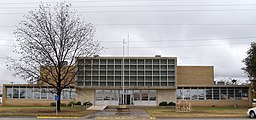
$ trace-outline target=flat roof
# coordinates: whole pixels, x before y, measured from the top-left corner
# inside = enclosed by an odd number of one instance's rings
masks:
[[[250,87],[250,85],[177,85],[177,87]]]
[[[121,59],[124,57],[120,56],[98,56],[96,57],[77,57],[77,59],[93,59],[91,58],[96,59]],[[127,56],[123,58],[128,59],[177,59],[177,57],[134,57],[136,56],[129,57],[131,56],[127,57]]]

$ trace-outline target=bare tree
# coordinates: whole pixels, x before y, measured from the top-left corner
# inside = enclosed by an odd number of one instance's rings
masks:
[[[59,98],[57,102],[57,110],[60,111],[61,93],[64,88],[74,84],[75,78],[77,71],[76,67],[74,67],[76,62],[76,57],[88,57],[93,55],[102,50],[98,42],[93,41],[93,37],[95,33],[95,27],[91,24],[87,24],[79,18],[76,14],[75,10],[71,10],[71,5],[64,3],[57,3],[56,5],[52,6],[48,4],[47,5],[41,4],[38,9],[31,11],[25,16],[25,20],[21,21],[14,33],[18,43],[15,52],[21,56],[17,59],[10,58],[10,63],[9,68],[15,69],[15,75],[19,76],[27,80],[35,82],[41,82],[46,83],[54,88]]]

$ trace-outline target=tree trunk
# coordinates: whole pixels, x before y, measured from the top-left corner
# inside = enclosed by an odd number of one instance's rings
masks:
[[[57,95],[58,95],[57,106],[57,111],[60,112],[61,111],[60,107],[61,103],[61,91],[59,92],[58,90]]]

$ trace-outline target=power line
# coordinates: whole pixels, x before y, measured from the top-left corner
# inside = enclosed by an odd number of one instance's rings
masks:
[[[153,46],[143,47],[139,46],[141,47],[129,47],[132,48],[138,49],[151,48],[173,48],[188,47],[202,47],[217,46],[224,46],[228,45],[243,44],[250,44],[248,43],[231,43],[227,44],[212,44],[198,45],[193,45],[179,46],[159,46],[151,47]],[[105,47],[108,48],[119,49],[122,47]]]
[[[193,39],[165,39],[159,40],[161,39],[150,41],[147,40],[143,41],[140,40],[136,41],[138,40],[128,41],[131,42],[172,42],[187,41],[211,41],[227,39],[252,39],[256,38],[256,36],[252,36],[248,37],[232,37],[216,38],[211,39],[207,38]],[[123,41],[119,41],[103,40],[99,40],[99,42],[121,42]],[[0,41],[16,41],[13,39],[0,39]]]
[[[106,24],[102,23],[98,24],[97,23],[93,25],[100,26],[255,26],[256,24],[177,24],[161,23],[148,23],[150,24],[144,23],[130,23],[114,24]],[[15,25],[11,26],[7,25],[2,25],[4,26],[0,26],[1,27],[7,28],[8,27],[15,27]]]
[[[145,47],[140,47],[142,46],[138,47],[129,47],[132,48],[172,48],[187,47],[199,47],[214,46],[224,46],[229,45],[244,44],[251,44],[249,43],[230,43],[228,44],[211,44],[197,45],[192,45],[178,46],[157,46],[153,47],[151,46]],[[16,46],[4,45],[0,45],[1,46],[10,47],[14,47]],[[108,48],[115,48],[113,49],[117,48],[118,49],[123,47],[105,47]]]
[[[189,7],[193,6],[202,7],[222,7],[233,6],[231,7],[238,6],[255,6],[256,4],[220,4],[218,5],[214,4],[216,5],[206,4],[190,4],[192,5],[186,4],[184,5],[180,4],[174,5],[176,4],[168,4],[170,5],[163,4],[165,5],[161,4],[155,4],[153,5],[93,5],[77,6],[72,6],[75,8],[84,8],[86,7],[91,8],[106,7],[106,8],[109,7],[115,7],[113,8],[119,7],[123,7],[121,8],[126,7],[187,7],[185,6]],[[0,9],[12,9],[29,8],[39,8],[37,7],[21,7],[17,6],[13,7],[5,7],[7,6],[1,7],[0,5]]]
[[[256,38],[256,37],[228,37],[226,38],[221,38],[211,39],[207,38],[193,39],[170,39],[166,40],[168,39],[164,40],[160,40],[148,41],[128,41],[131,42],[170,42],[185,41],[213,41],[217,40],[230,39],[251,39]],[[123,42],[121,41],[99,41],[102,42]]]
[[[68,1],[71,3],[84,3],[82,2],[89,3],[93,3],[97,2],[95,3],[102,2],[168,2],[171,0],[128,0],[130,1],[124,0],[94,0],[96,1],[92,0],[87,0],[89,1]],[[4,3],[0,3],[0,4],[4,5],[9,4],[40,4],[41,2],[3,2]],[[58,1],[54,1],[56,2],[43,2],[41,3],[61,3]]]
[[[211,9],[205,10],[198,10],[192,9],[190,10],[134,10],[130,11],[128,10],[116,11],[118,10],[114,11],[110,11],[112,10],[106,11],[108,10],[104,11],[88,11],[76,12],[79,13],[145,13],[160,12],[249,12],[247,11],[255,12],[256,10],[256,9],[233,9],[219,10],[217,9],[213,10],[215,9],[209,10]],[[27,13],[23,13],[9,12],[1,12],[0,14],[9,14],[7,15],[14,14],[25,14]]]

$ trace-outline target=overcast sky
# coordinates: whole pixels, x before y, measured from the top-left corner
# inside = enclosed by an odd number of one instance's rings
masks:
[[[227,79],[232,78],[240,80],[248,79],[241,69],[245,65],[241,62],[246,56],[246,52],[249,48],[251,42],[255,41],[256,37],[256,0],[71,0],[66,0],[66,3],[71,3],[73,8],[77,10],[77,14],[84,20],[95,25],[97,31],[94,39],[100,41],[101,45],[107,49],[99,55],[104,56],[122,56],[122,39],[128,40],[129,33],[129,45],[126,45],[125,56],[150,56],[161,55],[167,57],[178,57],[178,65],[201,66],[214,66],[216,80]],[[37,8],[41,1],[35,0],[1,0],[0,5],[0,84],[13,82],[18,83],[25,83],[26,81],[16,78],[12,76],[13,71],[8,71],[6,67],[6,62],[5,57],[10,56],[15,57],[16,55],[12,52],[14,49],[15,40],[13,32],[20,21],[24,20],[23,15],[29,11]],[[62,2],[57,0],[49,0],[41,2],[49,2],[49,4],[56,4],[53,2]]]

